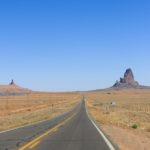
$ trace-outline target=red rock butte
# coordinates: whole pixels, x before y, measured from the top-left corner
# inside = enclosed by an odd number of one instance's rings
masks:
[[[119,81],[117,80],[115,84],[114,83],[113,87],[118,87],[116,88],[123,87],[127,88],[130,87],[139,87],[139,83],[138,82],[134,80],[134,76],[132,71],[133,70],[129,68],[129,69],[126,70],[124,74],[124,77],[119,79],[121,80]]]

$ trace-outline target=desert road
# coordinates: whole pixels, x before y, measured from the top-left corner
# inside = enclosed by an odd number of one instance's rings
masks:
[[[30,150],[28,149],[35,150],[113,150],[113,148],[109,147],[109,145],[104,139],[90,120],[86,112],[84,101],[77,108],[73,110],[69,113],[59,117],[56,120],[54,119],[50,121],[41,122],[41,123],[25,127],[10,131],[2,133],[0,133],[0,150]]]

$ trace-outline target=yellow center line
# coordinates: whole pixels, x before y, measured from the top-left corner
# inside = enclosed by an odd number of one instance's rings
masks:
[[[41,141],[38,141],[36,142],[32,145],[28,148],[31,149],[37,146],[40,142]]]
[[[31,147],[35,144],[41,139],[47,135],[53,132],[56,132],[57,131],[59,127],[63,126],[65,124],[75,116],[75,114],[73,114],[73,115],[62,122],[54,127],[48,130],[44,133],[31,141],[26,144],[17,150],[25,150],[27,148]]]

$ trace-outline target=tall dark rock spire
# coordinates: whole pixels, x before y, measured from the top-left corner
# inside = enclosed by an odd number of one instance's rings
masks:
[[[129,68],[129,69],[126,70],[124,74],[124,77],[119,79],[121,80],[120,81],[116,81],[116,82],[113,87],[138,87],[139,86],[138,82],[134,80],[134,75],[132,71],[133,70]]]

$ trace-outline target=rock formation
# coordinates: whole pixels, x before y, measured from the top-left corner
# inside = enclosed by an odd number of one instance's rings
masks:
[[[0,96],[15,95],[22,95],[27,94],[33,92],[31,90],[24,88],[21,87],[16,84],[15,84],[14,80],[10,80],[12,81],[8,84],[10,85],[0,85]]]
[[[138,82],[134,80],[134,76],[132,71],[129,67],[129,70],[128,68],[124,74],[124,77],[119,79],[121,80],[119,81],[117,80],[115,84],[114,83],[113,87],[138,87],[139,86]]]
[[[14,80],[12,79],[9,85],[15,85]]]

